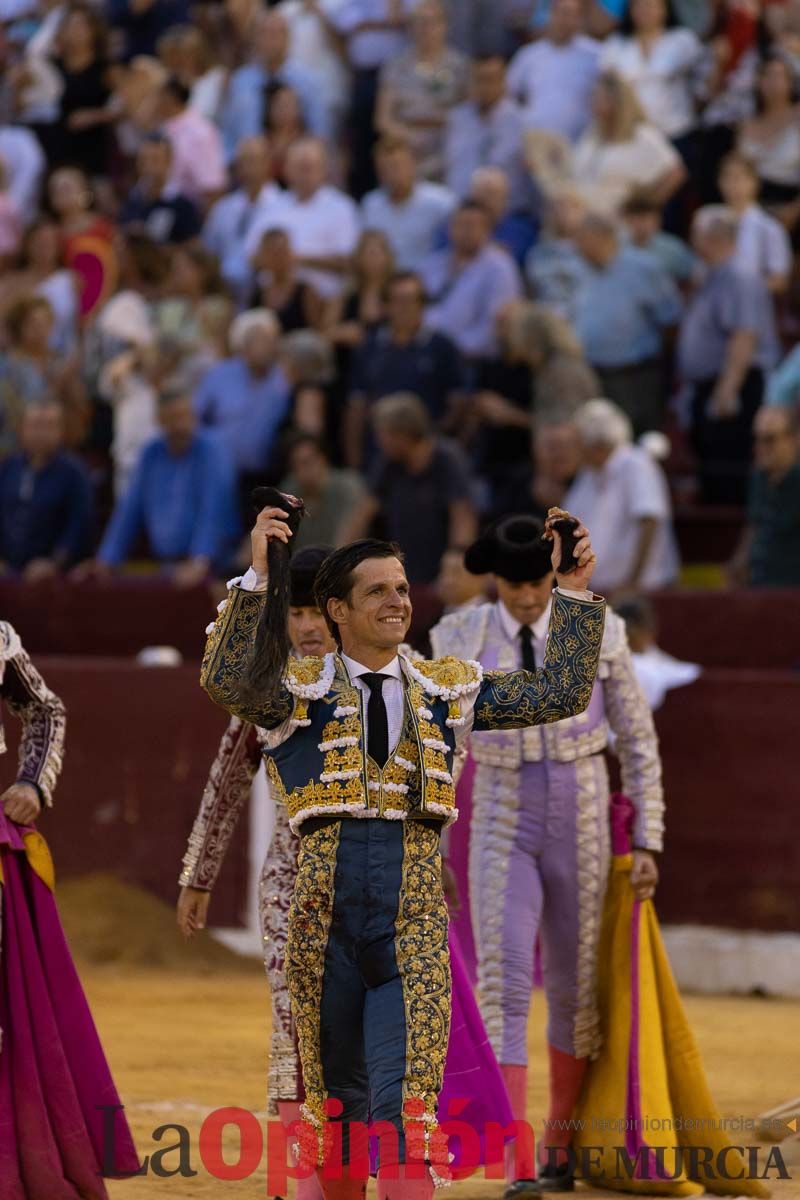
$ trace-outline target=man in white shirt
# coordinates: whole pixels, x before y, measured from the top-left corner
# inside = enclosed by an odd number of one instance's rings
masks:
[[[509,178],[512,208],[524,205],[531,199],[532,189],[523,164],[522,147],[524,121],[521,107],[506,94],[506,70],[503,58],[498,54],[477,59],[472,63],[471,98],[452,109],[448,117],[445,146],[446,183],[461,200],[469,194],[472,176],[479,167],[493,166],[501,168]]]
[[[203,243],[219,260],[223,277],[240,302],[246,303],[254,282],[254,273],[247,252],[250,232],[257,222],[262,226],[274,218],[285,197],[281,189],[271,180],[272,166],[269,142],[263,135],[241,140],[237,149],[233,167],[239,185],[236,190],[218,200],[209,213],[202,232]]]
[[[583,12],[580,0],[553,0],[549,23],[544,34],[540,39],[521,48],[512,58],[508,73],[508,91],[522,106],[526,128],[542,129],[559,134],[575,142],[589,122],[591,93],[598,73],[599,45],[581,34]]]
[[[734,153],[723,158],[719,172],[719,187],[724,201],[733,211],[738,219],[736,249],[731,262],[738,269],[760,277],[770,292],[777,294],[786,291],[792,268],[792,245],[786,228],[757,203],[761,183],[753,165],[741,155]]]
[[[254,222],[247,239],[247,253],[251,258],[268,228],[283,228],[289,236],[300,277],[309,282],[322,297],[333,297],[341,292],[343,275],[349,269],[351,257],[358,239],[360,227],[358,210],[354,202],[343,192],[325,182],[327,173],[327,153],[324,143],[314,138],[300,138],[290,146],[286,159],[286,174],[289,190],[282,204]]]
[[[599,584],[605,594],[624,591],[660,589],[675,582],[680,565],[673,528],[669,492],[662,470],[646,451],[632,444],[631,424],[623,411],[606,400],[592,400],[580,410],[575,419],[583,447],[584,465],[571,486],[563,503],[580,518],[591,517],[596,543],[604,549]]]
[[[361,202],[361,215],[364,229],[377,229],[385,234],[393,249],[397,267],[402,270],[418,270],[425,258],[433,249],[437,234],[441,234],[457,201],[453,193],[439,184],[418,180],[415,158],[409,144],[401,137],[383,137],[377,146],[375,156],[380,187],[368,193]]]
[[[469,898],[477,956],[478,989],[485,1026],[505,1080],[515,1121],[527,1120],[527,1021],[533,985],[535,944],[540,936],[547,1001],[550,1098],[545,1134],[539,1143],[541,1168],[538,1180],[531,1146],[519,1145],[506,1200],[530,1200],[542,1192],[572,1190],[572,1170],[565,1154],[571,1139],[570,1119],[591,1057],[598,1051],[601,1033],[596,988],[598,942],[609,863],[609,779],[604,756],[610,728],[616,734],[624,791],[637,805],[632,885],[638,898],[651,895],[659,876],[652,853],[661,850],[663,804],[658,753],[651,713],[637,687],[622,620],[608,613],[601,651],[600,667],[588,708],[577,718],[560,720],[545,728],[474,730],[468,743],[476,772],[466,774],[456,796],[461,813],[469,813],[469,862],[467,879],[458,860],[451,864]],[[492,573],[499,600],[447,615],[430,633],[434,654],[477,659],[486,670],[536,670],[543,660],[553,601],[551,555],[539,520],[522,515],[506,517],[493,525],[465,552],[465,567],[477,576]]]

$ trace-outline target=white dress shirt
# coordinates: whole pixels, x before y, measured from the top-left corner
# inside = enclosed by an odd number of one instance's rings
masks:
[[[732,261],[739,269],[762,277],[772,275],[788,275],[792,265],[792,251],[790,239],[785,227],[767,213],[760,205],[752,204],[741,215],[739,219],[736,248]]]
[[[405,693],[403,674],[400,660],[397,656],[388,664],[376,672],[342,653],[341,658],[347,670],[350,680],[364,698],[364,735],[368,745],[368,715],[367,708],[370,695],[370,686],[362,679],[364,675],[373,673],[385,676],[381,694],[384,701],[387,715],[389,754],[393,753],[399,742],[403,726]]]
[[[543,666],[547,640],[552,602],[549,600],[542,614],[530,627],[533,637],[533,643],[537,669]],[[521,641],[519,636],[522,625],[509,611],[502,601],[498,600],[496,605],[501,626],[506,635],[516,646],[517,667],[522,668],[522,650]],[[581,592],[569,593],[585,598],[586,594]]]
[[[292,192],[288,192],[274,212],[254,222],[247,235],[246,250],[249,256],[257,249],[264,233],[271,227],[281,228],[288,234],[293,252],[297,257],[312,257],[348,256],[353,253],[360,233],[359,211],[354,201],[342,191],[330,185],[322,185],[310,198],[302,199]],[[309,283],[321,296],[328,298],[340,294],[343,286],[342,277],[333,272],[305,268],[298,272],[299,277]]]
[[[696,123],[694,92],[695,74],[704,56],[704,47],[694,32],[685,28],[672,28],[664,31],[645,55],[636,37],[613,35],[603,44],[600,61],[603,70],[617,72],[632,86],[648,118],[672,139],[687,133]]]

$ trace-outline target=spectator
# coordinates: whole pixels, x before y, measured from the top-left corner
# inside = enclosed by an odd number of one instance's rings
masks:
[[[232,306],[224,290],[216,258],[201,245],[189,243],[174,248],[167,278],[161,288],[155,311],[158,334],[177,342],[185,352],[186,385],[191,391],[205,372],[226,355],[228,327],[232,316]]]
[[[120,224],[145,235],[158,243],[180,244],[197,237],[200,231],[200,218],[196,204],[187,196],[180,193],[170,180],[173,166],[172,144],[166,136],[157,133],[148,135],[142,142],[137,155],[137,180],[122,207],[119,218]]]
[[[227,80],[227,73],[224,66],[216,61],[207,35],[195,25],[175,28],[177,59],[177,66],[172,69],[190,91],[189,106],[208,121],[217,122],[221,115]]]
[[[287,474],[279,488],[289,494],[303,497],[307,508],[306,515],[295,537],[294,550],[310,545],[339,545],[342,541],[342,532],[350,520],[353,512],[363,499],[365,489],[361,476],[355,471],[333,467],[323,441],[313,434],[298,432],[291,436],[286,447]]]
[[[358,238],[359,226],[358,210],[349,196],[325,182],[327,173],[327,152],[323,143],[313,138],[304,138],[291,145],[287,159],[287,174],[290,190],[284,201],[274,212],[255,220],[248,238],[248,252],[252,255],[265,231],[273,227],[284,228],[289,235],[300,277],[307,280],[324,299],[336,295],[341,291],[341,276],[347,269]]]
[[[754,422],[755,463],[751,473],[746,524],[738,549],[730,566],[732,582],[759,587],[800,587],[800,429],[796,410],[789,408],[764,407],[757,412]]]
[[[63,406],[67,441],[70,448],[79,445],[85,436],[89,412],[86,393],[80,377],[77,358],[55,359],[49,345],[54,323],[53,310],[45,297],[29,296],[21,298],[8,309],[5,322],[9,346],[0,358],[0,447],[5,453],[15,449],[18,428],[26,406],[52,397]]]
[[[108,220],[93,209],[93,198],[87,178],[80,169],[69,167],[62,167],[52,173],[48,182],[48,199],[59,226],[64,265],[77,276],[80,299],[80,317],[87,321],[108,298],[116,287],[118,271],[114,228]]]
[[[445,180],[448,187],[460,200],[468,195],[475,170],[483,166],[500,168],[508,177],[512,206],[518,208],[528,204],[532,196],[532,189],[525,170],[522,152],[523,119],[521,109],[506,93],[506,71],[504,59],[498,54],[484,56],[473,62],[471,70],[471,98],[452,109],[448,117],[445,142]]]
[[[416,0],[345,0],[330,14],[333,24],[345,43],[347,58],[352,70],[353,82],[348,125],[351,137],[351,168],[350,189],[358,199],[375,186],[372,150],[375,138],[374,115],[381,68],[401,55],[407,44],[406,27],[408,16],[413,9]]]
[[[329,114],[330,132],[334,137],[341,133],[348,100],[348,75],[342,58],[338,33],[332,22],[336,19],[337,5],[322,5],[304,0],[280,0],[277,11],[287,20],[292,61],[313,75],[321,94],[323,105]]]
[[[600,386],[597,376],[585,360],[581,346],[569,324],[547,307],[525,301],[512,308],[509,326],[509,342],[512,353],[517,360],[527,363],[533,374],[532,409],[535,418],[571,417],[587,401],[598,395]]]
[[[629,84],[613,73],[605,72],[598,79],[592,98],[593,122],[576,145],[572,162],[573,178],[595,208],[614,213],[618,212],[634,192],[645,192],[652,199],[663,206],[685,182],[686,172],[679,155],[661,131],[647,121]]]
[[[388,236],[376,229],[367,229],[362,233],[353,255],[351,280],[347,291],[330,302],[327,309],[326,328],[327,335],[340,351],[360,346],[378,327],[386,317],[386,290],[395,273],[395,260]],[[340,355],[340,369],[345,361]]]
[[[538,227],[527,211],[512,210],[511,203],[510,181],[504,171],[498,167],[485,166],[477,168],[471,181],[470,198],[485,209],[491,222],[493,242],[506,250],[521,269],[537,237]]]
[[[464,407],[466,376],[463,361],[454,342],[447,336],[428,327],[425,322],[425,292],[420,278],[412,273],[402,272],[394,276],[387,288],[387,321],[374,332],[356,353],[353,364],[345,425],[344,449],[347,463],[360,468],[364,459],[365,423],[371,408],[381,397],[395,393],[398,386],[420,398],[433,422],[448,428],[453,427]]]
[[[277,83],[268,85],[265,106],[265,132],[271,146],[274,181],[282,187],[288,186],[288,178],[286,172],[286,162],[290,147],[298,140],[308,135],[309,131],[305,123],[299,97],[295,91],[283,84]],[[329,144],[328,151],[331,161],[335,161],[333,147]]]
[[[19,427],[19,452],[0,463],[0,560],[5,568],[21,572],[25,582],[37,582],[71,566],[87,552],[90,531],[91,509],[91,488],[86,468],[64,450],[63,408],[58,402],[45,398],[25,408]]]
[[[449,190],[439,184],[417,180],[417,163],[409,142],[403,138],[386,136],[377,144],[375,156],[380,187],[368,193],[361,202],[361,216],[364,229],[381,231],[389,239],[398,267],[405,270],[418,270],[434,246],[436,237],[444,227],[457,201]]]
[[[244,302],[253,287],[253,268],[248,256],[251,229],[258,223],[269,220],[283,200],[283,193],[272,181],[272,166],[270,144],[262,134],[242,140],[236,150],[233,167],[238,187],[221,198],[211,208],[203,228],[203,243],[219,260],[222,277],[238,299]]]
[[[75,350],[78,334],[78,316],[79,300],[74,274],[64,268],[61,239],[58,227],[49,219],[40,219],[28,228],[24,236],[16,269],[8,271],[0,281],[0,313],[3,317],[12,303],[28,295],[42,296],[50,302],[54,320],[49,349],[64,356]]]
[[[548,24],[542,37],[520,49],[511,60],[508,73],[509,94],[522,105],[524,124],[528,128],[559,134],[570,141],[574,141],[582,134],[589,120],[590,98],[598,71],[599,46],[582,34],[583,11],[579,0],[553,0]]]
[[[447,16],[441,0],[419,0],[410,17],[411,47],[385,64],[381,72],[375,116],[375,127],[381,134],[404,138],[409,142],[423,178],[441,182],[444,175],[444,142],[447,119],[451,109],[466,98],[468,83],[468,60],[458,51],[447,45]]]
[[[327,113],[315,74],[290,58],[289,26],[284,15],[278,11],[266,9],[259,12],[253,31],[254,61],[238,68],[231,77],[221,124],[227,158],[231,161],[241,140],[259,135],[265,128],[266,104],[270,85],[280,84],[292,89],[301,100],[305,125],[315,136],[327,137],[330,131]]]
[[[759,277],[742,273],[734,264],[739,225],[733,212],[722,206],[707,206],[696,213],[692,228],[694,247],[709,269],[685,312],[679,340],[679,367],[689,391],[693,444],[698,457],[702,499],[709,503],[740,503],[744,502],[746,470],[750,455],[752,419],[763,398],[765,373],[776,363],[777,347],[772,301]]]
[[[592,541],[599,561],[594,585],[606,595],[623,590],[653,590],[673,584],[678,572],[678,555],[673,532],[670,500],[666,481],[660,468],[645,450],[633,445],[631,423],[621,409],[604,399],[588,402],[575,418],[583,449],[583,465],[566,496],[563,506],[580,518],[592,521]]]
[[[670,27],[669,0],[631,0],[629,15],[621,32],[608,38],[602,48],[601,65],[605,71],[615,72],[631,85],[648,120],[678,146],[687,149],[691,135],[696,125],[695,97],[700,83],[700,70],[708,54],[696,34],[687,27]]]
[[[798,123],[797,82],[794,65],[783,54],[766,57],[760,68],[757,81],[758,113],[742,124],[738,132],[737,149],[756,169],[760,182],[760,201],[767,205],[790,231],[794,230],[800,216],[800,127]]]
[[[39,207],[42,180],[45,172],[46,159],[38,140],[30,130],[17,125],[0,125],[0,160],[5,169],[8,191],[23,222],[28,224],[36,217]]]
[[[286,335],[280,346],[280,364],[290,389],[290,401],[293,423],[296,429],[322,437],[327,431],[329,412],[330,388],[335,375],[333,351],[329,341],[316,331],[308,329],[299,329]]]
[[[662,206],[647,195],[634,192],[621,209],[627,239],[631,245],[652,255],[667,274],[681,287],[688,285],[698,267],[697,259],[682,239],[661,229]]]
[[[176,190],[196,203],[204,213],[226,187],[227,180],[222,143],[216,126],[189,105],[189,89],[173,76],[162,85],[159,101],[159,114],[163,124],[163,131],[172,144],[172,168],[169,182]]]
[[[256,272],[256,286],[249,300],[252,306],[270,309],[275,313],[284,332],[288,333],[311,326],[318,326],[322,320],[323,302],[312,286],[299,278],[292,253],[289,237],[285,230],[279,228],[265,231],[251,264]]]
[[[504,478],[495,498],[495,504],[489,515],[492,520],[511,513],[524,513],[544,520],[550,507],[563,505],[565,496],[582,464],[581,442],[574,421],[554,413],[535,420],[530,447],[531,458],[510,471]]]
[[[736,215],[738,222],[737,243],[733,263],[741,271],[758,275],[769,291],[776,294],[784,292],[788,285],[792,264],[792,253],[790,239],[784,227],[757,203],[759,184],[757,173],[750,163],[738,154],[731,154],[721,161],[719,187],[724,201]]]
[[[80,167],[90,178],[105,175],[108,169],[109,142],[108,129],[117,116],[109,104],[111,93],[108,80],[107,33],[105,22],[97,9],[88,4],[74,3],[67,7],[58,28],[55,64],[61,79],[61,86],[58,119],[52,129],[51,163]]]
[[[697,664],[681,661],[664,652],[657,644],[658,624],[653,604],[647,597],[638,595],[624,595],[615,602],[614,610],[624,621],[636,677],[651,708],[655,710],[660,707],[670,690],[690,684],[700,676],[702,670]]]
[[[556,315],[568,320],[573,320],[577,293],[588,272],[588,266],[575,245],[575,236],[587,213],[586,201],[573,186],[561,186],[548,195],[542,234],[527,256],[525,264],[525,273],[533,297],[552,309]]]
[[[366,535],[376,519],[380,518],[386,536],[403,546],[407,576],[412,583],[431,583],[436,579],[442,555],[449,545],[468,545],[477,534],[477,523],[471,499],[468,465],[458,445],[434,434],[428,411],[420,398],[407,392],[384,397],[375,407],[373,415],[376,437],[381,454],[368,476],[368,495],[355,511],[342,536],[343,542]]]
[[[154,56],[159,38],[172,26],[187,24],[189,17],[189,0],[160,0],[156,3],[146,4],[139,0],[108,0],[108,12],[111,25],[124,34],[123,54],[127,62],[138,56]]]
[[[229,342],[232,355],[209,370],[201,380],[195,394],[195,410],[200,424],[217,432],[237,473],[245,478],[242,486],[244,492],[254,476],[268,475],[273,464],[280,435],[290,415],[290,391],[288,382],[277,360],[281,330],[275,315],[267,310],[254,309],[237,317],[230,329]]]
[[[16,205],[7,188],[7,179],[4,164],[0,160],[0,266],[4,267],[12,261],[19,248],[23,227],[21,218],[16,209]]]
[[[476,359],[493,355],[496,351],[495,323],[497,313],[504,304],[521,294],[521,281],[514,261],[506,251],[491,243],[491,220],[485,209],[473,201],[464,201],[454,213],[449,226],[450,247],[429,256],[421,272],[430,301],[427,316],[430,327],[448,335],[467,358]]]
[[[521,460],[527,460],[533,391],[533,372],[524,352],[511,336],[517,312],[526,302],[515,300],[503,306],[497,313],[496,329],[499,352],[497,357],[482,360],[477,367],[470,417],[477,427],[473,454],[479,475],[488,482],[493,497],[509,471],[513,471]]]
[[[467,571],[464,565],[464,548],[460,547],[447,548],[441,558],[439,573],[435,581],[435,588],[443,606],[443,615],[469,607],[473,607],[486,601],[488,580],[486,576],[475,575]]]
[[[144,447],[126,495],[117,502],[94,564],[85,564],[79,575],[87,574],[93,568],[104,574],[126,561],[141,535],[145,533],[152,556],[168,570],[177,586],[194,586],[206,578],[210,571],[224,569],[238,533],[233,473],[227,455],[212,434],[198,428],[190,397],[180,392],[166,391],[159,399],[159,421],[163,432]]]
[[[575,312],[575,329],[589,361],[598,374],[605,394],[623,409],[631,421],[637,435],[661,426],[666,396],[664,357],[666,331],[677,325],[681,314],[681,300],[674,283],[652,256],[633,247],[620,244],[613,222],[607,217],[595,214],[586,217],[578,233],[577,245],[590,269],[576,297]]]

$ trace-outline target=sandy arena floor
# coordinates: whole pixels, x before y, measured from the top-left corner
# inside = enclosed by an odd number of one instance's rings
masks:
[[[112,1200],[207,1200],[211,1197],[234,1200],[263,1200],[268,1195],[264,1171],[243,1182],[222,1182],[205,1174],[197,1152],[197,1132],[207,1111],[229,1105],[253,1110],[263,1117],[269,993],[256,963],[251,973],[193,976],[131,969],[122,973],[106,968],[84,968],[82,974],[97,1022],[141,1152],[146,1155],[175,1142],[174,1134],[168,1132],[160,1146],[151,1139],[154,1128],[172,1122],[184,1124],[192,1133],[194,1178],[143,1178],[109,1184]],[[800,1003],[746,998],[689,997],[686,1002],[719,1108],[724,1115],[751,1117],[798,1094]],[[543,1000],[537,995],[530,1026],[533,1063],[530,1098],[538,1126],[546,1096],[543,1049]],[[456,1200],[489,1200],[502,1194],[502,1185],[475,1178],[442,1193]],[[772,1188],[777,1200],[800,1200],[800,1158],[794,1172],[797,1180]],[[238,1137],[231,1140],[231,1162],[237,1159]],[[176,1155],[166,1157],[165,1166],[174,1166]]]

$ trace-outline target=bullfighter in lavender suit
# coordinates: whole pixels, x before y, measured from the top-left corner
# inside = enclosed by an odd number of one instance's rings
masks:
[[[471,733],[470,750],[476,765],[473,787],[469,861],[470,906],[478,959],[478,989],[483,1020],[507,1084],[515,1119],[525,1119],[527,1071],[526,1029],[533,985],[535,945],[540,936],[548,1011],[550,1103],[537,1180],[535,1163],[518,1154],[507,1198],[519,1200],[547,1191],[573,1190],[572,1171],[563,1152],[572,1137],[568,1126],[589,1060],[598,1052],[600,1036],[596,995],[596,956],[609,862],[609,779],[604,752],[613,733],[621,767],[623,791],[636,803],[634,890],[642,898],[652,895],[658,876],[653,854],[662,849],[663,809],[660,762],[652,715],[636,680],[622,620],[608,612],[599,669],[587,711],[546,726]],[[499,600],[445,616],[430,635],[434,654],[478,660],[485,669],[534,669],[542,660],[551,606],[552,574],[549,546],[541,541],[542,524],[532,517],[511,515],[492,526],[467,552],[465,563],[470,572],[495,575]]]

